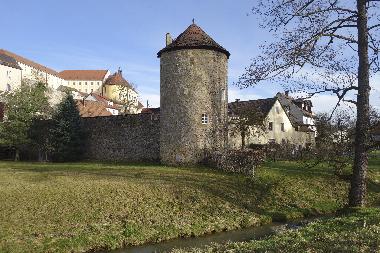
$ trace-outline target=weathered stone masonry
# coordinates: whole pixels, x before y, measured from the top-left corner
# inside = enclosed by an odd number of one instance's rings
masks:
[[[216,42],[197,25],[192,24],[172,42],[169,33],[166,39],[168,45],[157,53],[160,60],[160,118],[161,123],[160,150],[161,163],[170,165],[195,164],[203,160],[205,152],[214,151],[221,151],[225,149],[227,142],[227,96],[228,92],[227,79],[228,60],[230,53]]]
[[[115,116],[104,117],[83,118],[84,129],[87,133],[87,137],[85,159],[101,161],[159,161],[160,149],[159,138],[160,140],[160,126],[158,116],[149,114],[139,114],[135,115]]]

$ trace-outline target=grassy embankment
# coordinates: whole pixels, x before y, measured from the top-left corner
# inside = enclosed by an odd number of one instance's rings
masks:
[[[328,252],[380,252],[380,209],[371,208],[373,209],[359,209],[354,212],[337,218],[321,219],[311,223],[304,227],[297,230],[289,230],[283,233],[260,240],[254,240],[249,242],[220,244],[216,244],[200,249],[189,249],[173,250],[172,253],[208,253],[227,252],[231,253],[272,252],[319,252],[323,253]]]
[[[195,236],[216,231],[228,230],[250,226],[256,226],[274,219],[278,220],[332,212],[344,206],[349,183],[331,174],[331,169],[324,167],[306,169],[293,162],[285,162],[271,163],[258,170],[255,179],[250,179],[232,174],[222,173],[203,168],[173,168],[154,165],[123,165],[80,163],[76,164],[49,164],[0,162],[0,252],[77,252],[103,248],[117,248],[127,244],[139,244],[164,240],[181,236]],[[372,160],[369,201],[371,205],[380,205],[380,160]]]

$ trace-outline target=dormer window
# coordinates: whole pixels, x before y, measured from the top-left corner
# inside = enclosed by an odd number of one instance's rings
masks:
[[[208,124],[209,122],[209,120],[208,115],[204,113],[203,115],[202,113],[202,117],[201,120],[202,124]]]

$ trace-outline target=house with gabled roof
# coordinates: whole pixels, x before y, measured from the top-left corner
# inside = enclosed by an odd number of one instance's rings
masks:
[[[275,143],[279,144],[284,143],[292,144],[297,147],[307,147],[315,145],[315,129],[312,122],[304,123],[303,118],[304,113],[302,109],[295,104],[292,100],[286,100],[283,94],[279,93],[275,97],[271,98],[245,101],[236,100],[236,101],[228,104],[228,108],[230,121],[229,132],[229,145],[233,148],[240,148],[243,143],[246,147],[251,144],[262,144],[260,145]],[[241,133],[242,129],[236,126],[236,124],[241,124],[241,117],[256,117],[256,121],[249,128],[246,133]]]
[[[102,96],[107,98],[117,103],[124,104],[125,112],[133,114],[140,113],[143,106],[141,108],[141,103],[139,103],[138,98],[138,94],[136,90],[131,83],[130,83],[122,76],[122,71],[119,67],[118,71],[108,77],[105,81],[101,92]]]

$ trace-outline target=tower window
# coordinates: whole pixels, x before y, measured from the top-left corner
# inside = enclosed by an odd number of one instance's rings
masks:
[[[274,130],[273,129],[273,122],[269,122],[268,129],[270,131]]]
[[[201,120],[202,124],[208,124],[209,123],[209,119],[207,114],[202,114],[202,116]]]
[[[284,132],[285,132],[285,130],[284,123],[281,123],[281,131]]]
[[[221,100],[224,101],[226,100],[226,91],[227,90],[223,89],[221,91]]]

